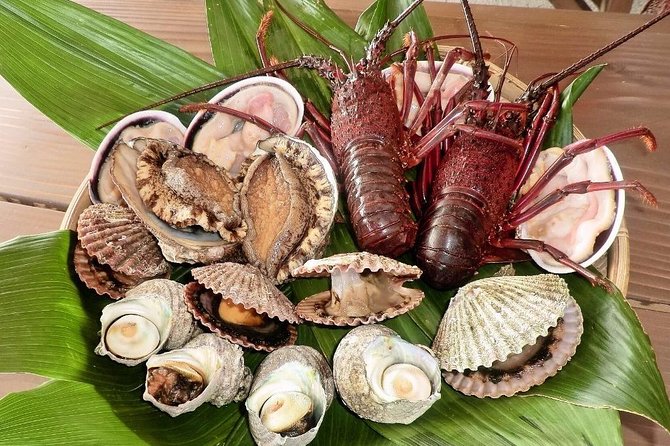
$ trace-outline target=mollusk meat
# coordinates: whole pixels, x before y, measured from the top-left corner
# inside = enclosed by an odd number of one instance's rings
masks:
[[[162,256],[155,239],[133,212],[125,206],[109,203],[100,203],[88,207],[79,216],[77,230],[79,242],[75,248],[74,259],[75,270],[84,283],[99,294],[106,294],[115,299],[122,298],[127,290],[144,281],[158,277],[167,277],[170,273],[170,267]]]
[[[91,169],[88,176],[89,180],[89,194],[93,203],[101,202],[123,204],[124,202],[120,192],[111,179],[110,170],[111,164],[109,155],[113,147],[120,141],[127,143],[135,138],[144,137],[166,140],[175,143],[181,143],[186,129],[176,116],[164,111],[156,110],[147,110],[134,113],[122,119],[109,131],[99,146],[91,165]]]
[[[386,257],[365,252],[334,255],[328,258],[311,260],[292,272],[293,277],[331,277],[331,289],[306,298],[296,306],[296,311],[301,318],[317,323],[330,325],[347,326],[375,323],[407,312],[419,305],[424,296],[421,290],[402,287],[405,281],[418,279],[422,273],[418,267],[408,265]]]
[[[241,348],[213,334],[200,334],[179,349],[152,356],[146,363],[147,369],[143,399],[150,402],[159,409],[174,417],[186,412],[190,412],[207,402],[219,407],[229,403],[243,400],[247,395],[252,377],[251,371],[244,364],[243,352]]]
[[[334,173],[326,160],[311,146],[299,140],[282,136],[275,136],[257,144],[266,153],[255,160],[247,172],[241,191],[241,209],[248,228],[247,235],[242,244],[242,248],[249,262],[279,284],[288,279],[290,271],[302,265],[306,260],[319,256],[325,246],[337,208],[337,184]]]
[[[196,323],[187,310],[183,298],[183,284],[165,279],[156,279],[145,282],[129,291],[125,299],[108,305],[103,309],[101,317],[101,340],[95,350],[96,354],[109,357],[115,361],[132,367],[145,361],[152,355],[163,349],[181,347],[198,331]]]
[[[427,347],[412,344],[404,340],[389,328],[379,325],[370,325],[354,328],[340,341],[333,358],[333,371],[335,383],[339,394],[345,405],[361,417],[382,423],[411,423],[428,410],[440,397],[441,380],[439,363],[434,354]]]
[[[244,161],[254,153],[257,142],[270,136],[270,134],[253,123],[225,113],[214,113],[201,111],[194,117],[185,135],[185,146],[196,152],[204,154],[217,165],[225,169],[234,177],[238,174]],[[295,135],[302,121],[303,111],[303,103],[300,95],[290,83],[277,78],[264,76],[251,78],[238,82],[228,87],[212,98],[209,102],[237,110],[258,117],[271,124],[288,135]]]
[[[186,286],[185,295],[187,306],[196,319],[216,334],[234,343],[258,350],[271,351],[282,346],[293,344],[297,337],[297,330],[290,324],[297,324],[301,320],[295,315],[292,303],[256,267],[229,262],[196,268],[190,272],[195,280]]]
[[[265,446],[285,445],[292,446],[306,445],[314,439],[334,395],[334,386],[332,373],[325,358],[313,348],[306,346],[290,346],[278,349],[268,355],[263,361],[256,372],[249,396],[245,403],[249,416],[249,422],[252,434],[257,444]]]
[[[179,263],[211,263],[237,254],[239,246],[238,242],[225,240],[217,233],[207,232],[195,227],[191,227],[182,229],[176,228],[157,217],[145,203],[139,193],[137,182],[137,166],[140,155],[150,146],[157,146],[173,145],[168,142],[150,139],[138,138],[128,144],[122,143],[117,144],[110,155],[112,159],[111,173],[114,181],[122,192],[124,200],[156,238],[163,254],[168,261]]]
[[[583,319],[578,305],[570,295],[566,282],[556,275],[545,274],[533,276],[506,276],[481,279],[461,287],[451,302],[439,327],[433,345],[433,350],[439,359],[445,381],[457,390],[469,395],[494,397],[511,396],[541,383],[558,372],[573,356],[580,341],[583,330]]]
[[[520,238],[540,240],[562,251],[572,260],[585,266],[591,265],[600,256],[593,256],[598,236],[612,227],[617,209],[616,192],[611,189],[583,194],[568,194],[560,201],[519,226],[518,231]],[[599,148],[575,157],[571,163],[557,174],[539,193],[536,202],[550,193],[567,185],[583,181],[604,182],[612,181],[611,162],[613,158],[607,156],[604,148]],[[554,147],[541,152],[528,180],[521,190],[523,195],[565,150],[561,148]],[[559,263],[548,254],[530,251],[532,259],[545,270],[556,273],[572,272],[571,269]],[[610,246],[598,248],[601,255]],[[614,239],[610,236],[609,245]]]

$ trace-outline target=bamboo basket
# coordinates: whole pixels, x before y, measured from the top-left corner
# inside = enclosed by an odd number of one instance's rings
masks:
[[[619,290],[626,296],[629,282],[630,266],[629,237],[624,220],[613,243],[607,252],[607,254],[594,263],[594,267],[616,285]],[[60,229],[66,229],[76,231],[77,221],[81,212],[91,204],[88,192],[88,180],[84,179],[75,194],[64,216]],[[515,77],[507,73],[502,90],[502,98],[515,98],[520,96],[528,86]],[[502,69],[493,64],[489,64],[490,80],[493,85],[497,85],[500,80],[502,73]],[[575,127],[574,134],[577,139],[585,139],[584,135]],[[444,53],[448,48],[440,46],[440,50]]]

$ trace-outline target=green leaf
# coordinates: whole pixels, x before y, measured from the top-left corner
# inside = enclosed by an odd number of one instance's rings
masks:
[[[607,64],[601,64],[589,68],[562,91],[560,96],[561,104],[560,111],[556,121],[548,134],[545,138],[543,145],[545,148],[554,147],[563,147],[569,144],[573,141],[573,115],[572,108],[581,95]]]
[[[255,35],[263,15],[263,9],[262,4],[254,0],[207,0],[206,4],[208,27],[211,47],[215,65],[228,76],[244,73],[260,67],[261,63],[255,39]]]
[[[27,0],[8,0],[0,3],[0,74],[32,104],[75,137],[91,147],[97,147],[104,136],[105,131],[95,130],[98,125],[155,101],[222,77],[216,69],[186,52],[117,21],[65,0],[38,2]],[[176,103],[169,108],[174,111]]]
[[[355,30],[369,42],[375,35],[377,31],[383,27],[385,23],[398,17],[412,2],[412,0],[377,0],[361,14],[356,25]],[[398,27],[395,31],[387,44],[386,48],[388,52],[401,48],[403,45],[403,38],[406,33],[412,30],[416,33],[419,41],[433,36],[432,27],[422,4],[406,18]]]

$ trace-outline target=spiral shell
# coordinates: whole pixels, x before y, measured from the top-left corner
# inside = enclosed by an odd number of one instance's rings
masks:
[[[379,325],[369,325],[355,328],[342,339],[335,352],[333,360],[333,370],[335,382],[338,392],[345,405],[361,417],[377,422],[409,424],[425,413],[440,396],[441,381],[439,363],[429,348],[419,345],[414,345],[404,340],[389,328]]]
[[[241,348],[212,334],[200,334],[179,349],[152,356],[146,363],[147,369],[143,399],[150,402],[159,409],[174,417],[186,412],[190,412],[206,402],[213,404],[219,407],[232,402],[240,401],[246,397],[252,378],[251,372],[244,364],[243,352]]]

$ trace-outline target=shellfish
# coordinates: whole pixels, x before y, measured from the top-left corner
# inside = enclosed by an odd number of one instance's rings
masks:
[[[292,346],[281,348],[269,354],[260,365],[255,375],[249,396],[245,403],[249,416],[249,422],[252,434],[257,444],[265,446],[282,445],[296,446],[305,445],[312,441],[315,437],[334,395],[334,385],[332,373],[325,358],[313,348],[306,346]]]
[[[365,252],[334,255],[328,258],[311,260],[292,272],[293,277],[318,277],[331,276],[331,289],[303,299],[296,307],[297,314],[303,319],[326,325],[350,326],[375,323],[407,312],[419,305],[424,296],[421,290],[402,287],[404,282],[420,278],[421,271],[418,267],[408,265],[386,257]]]
[[[337,208],[338,191],[334,172],[326,160],[311,146],[300,140],[276,135],[259,143],[258,147],[267,153],[257,158],[248,169],[240,194],[243,217],[248,227],[247,235],[242,244],[242,248],[249,262],[260,269],[263,273],[281,283],[288,279],[290,271],[302,265],[306,260],[320,255],[327,241]]]
[[[108,203],[123,204],[124,202],[120,192],[112,180],[110,173],[111,164],[109,154],[117,142],[122,141],[126,143],[137,137],[145,137],[157,139],[163,139],[175,143],[181,143],[186,129],[177,117],[167,112],[158,110],[147,110],[134,113],[120,120],[107,134],[99,146],[92,162],[88,177],[89,181],[89,194],[93,203],[103,202]]]
[[[434,354],[427,347],[412,344],[404,340],[389,328],[379,325],[370,325],[354,328],[340,342],[333,356],[333,371],[336,387],[343,402],[360,417],[383,423],[398,423],[409,424],[425,413],[440,396],[441,381],[439,364]]]
[[[85,209],[79,217],[77,226],[78,242],[74,254],[74,266],[79,277],[87,286],[101,295],[106,294],[115,299],[122,298],[127,290],[144,281],[158,277],[167,277],[170,273],[170,267],[162,256],[155,239],[133,212],[126,207],[110,203],[98,203]]]
[[[195,334],[199,332],[196,322],[189,313],[183,300],[183,285],[177,282],[165,279],[154,279],[141,284],[126,293],[126,299],[107,305],[103,310],[101,317],[101,340],[95,350],[96,354],[109,357],[115,361],[128,366],[133,366],[144,362],[152,355],[163,349],[172,349],[182,346]]]
[[[268,132],[249,122],[225,113],[215,113],[200,111],[193,119],[188,128],[184,137],[184,145],[199,153],[203,153],[217,165],[225,169],[234,177],[239,173],[243,163],[256,149],[257,142],[270,136]],[[217,104],[259,117],[288,135],[295,135],[301,125],[304,109],[300,95],[291,84],[279,78],[263,76],[246,79],[233,84],[223,90],[211,99],[210,103]]]
[[[194,338],[181,348],[153,356],[146,362],[147,370],[143,399],[150,402],[159,409],[174,417],[186,412],[191,412],[207,401],[219,407],[229,403],[243,400],[247,395],[252,377],[251,371],[244,364],[243,352],[240,347],[212,334],[203,333]]]
[[[188,284],[185,290],[186,304],[196,319],[216,334],[234,343],[258,350],[271,351],[282,346],[293,344],[297,337],[297,331],[291,324],[298,324],[301,320],[295,315],[293,305],[258,269],[253,266],[227,262],[192,269],[191,273],[195,281]]]
[[[445,381],[457,390],[469,395],[494,397],[510,396],[540,384],[558,372],[573,357],[583,332],[583,320],[579,306],[571,296],[564,280],[552,273],[533,276],[506,276],[481,279],[461,287],[451,302],[439,327],[433,345],[433,350],[439,359]]]
[[[165,141],[140,138],[133,140],[129,143],[118,143],[114,148],[111,154],[112,162],[111,172],[114,182],[119,188],[127,204],[137,215],[149,230],[158,240],[159,247],[167,260],[178,263],[211,263],[236,254],[238,249],[238,243],[225,240],[217,233],[206,232],[196,227],[182,229],[176,228],[158,218],[147,206],[141,198],[137,184],[137,164],[140,155],[150,146],[169,146],[173,144]]]

